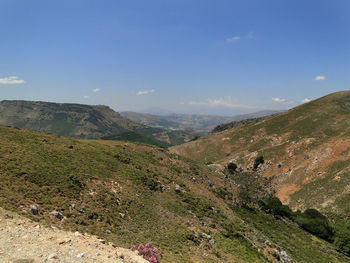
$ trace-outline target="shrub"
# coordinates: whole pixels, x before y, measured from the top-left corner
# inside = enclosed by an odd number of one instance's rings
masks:
[[[332,241],[334,233],[332,228],[327,218],[315,209],[307,209],[307,210],[300,214],[295,217],[295,220],[298,225],[307,231],[315,235],[328,241]]]
[[[334,243],[333,243],[338,250],[348,255],[350,255],[350,222],[348,221],[346,222],[340,222],[335,225]]]
[[[236,170],[238,168],[236,164],[231,162],[227,165],[227,168],[230,174],[233,174]]]
[[[140,183],[147,187],[149,190],[153,191],[157,191],[161,190],[161,184],[158,179],[158,176],[155,174],[146,174],[139,176],[137,179]]]
[[[186,235],[186,239],[192,242],[196,245],[198,245],[196,246],[200,245],[200,240],[197,236],[192,233],[190,233]]]
[[[259,165],[264,163],[264,157],[262,156],[258,156],[254,161],[254,167],[253,165],[254,169],[257,169]]]
[[[143,258],[152,263],[159,263],[162,256],[162,255],[158,249],[153,247],[149,242],[144,245],[142,243],[137,246],[135,245],[130,248],[133,251],[138,251],[139,255],[141,255]]]
[[[252,198],[248,191],[242,190],[244,191],[240,191],[238,195],[239,198],[243,206],[245,206],[249,204],[251,201],[252,203]]]
[[[293,216],[293,212],[291,210],[287,205],[283,205],[281,201],[276,197],[273,197],[268,199],[266,204],[264,208],[269,212],[275,215],[278,215],[284,217],[290,218]]]
[[[221,187],[216,187],[218,188],[214,188],[210,190],[218,197],[225,200],[226,198],[228,199],[232,199],[232,193],[230,192],[225,188]]]

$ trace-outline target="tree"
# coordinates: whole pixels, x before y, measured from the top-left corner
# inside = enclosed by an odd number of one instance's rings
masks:
[[[265,209],[266,209],[270,212],[275,215],[278,215],[284,217],[291,218],[293,214],[292,210],[286,205],[283,205],[281,201],[276,197],[272,197],[267,200],[267,201]]]
[[[348,255],[350,255],[350,222],[348,221],[346,222],[340,222],[335,225],[335,229],[334,242],[333,244],[337,247],[337,249],[343,252]]]
[[[260,155],[261,156],[256,157],[255,161],[254,162],[254,166],[253,166],[255,170],[257,169],[259,165],[264,163],[264,157]]]
[[[298,215],[295,219],[298,225],[307,231],[315,235],[328,241],[332,241],[334,233],[332,228],[327,218],[315,209],[308,209],[303,213]]]
[[[230,174],[233,174],[236,170],[238,168],[236,164],[232,162],[230,162],[227,166],[227,168]]]

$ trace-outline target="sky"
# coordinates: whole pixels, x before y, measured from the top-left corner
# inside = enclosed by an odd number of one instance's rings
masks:
[[[279,110],[287,109],[325,95],[350,88],[350,4],[349,0],[190,0],[49,0],[0,0],[0,100],[33,100],[90,104],[105,104],[118,111],[130,110],[157,113],[165,112],[234,115],[268,109]]]

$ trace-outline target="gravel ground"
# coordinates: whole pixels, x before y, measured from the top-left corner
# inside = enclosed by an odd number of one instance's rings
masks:
[[[81,263],[84,262],[103,263],[148,263],[144,259],[128,249],[119,248],[94,236],[83,234],[77,232],[73,233],[60,230],[54,227],[45,227],[41,226],[37,223],[13,213],[0,208],[0,262],[23,263],[54,262]]]

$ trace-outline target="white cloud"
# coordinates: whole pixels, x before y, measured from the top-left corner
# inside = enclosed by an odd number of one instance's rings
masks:
[[[236,42],[237,41],[241,39],[241,37],[237,36],[232,36],[234,37],[227,38],[226,41],[228,43]]]
[[[17,84],[21,84],[25,83],[25,81],[20,79],[16,76],[10,76],[6,78],[0,78],[0,84],[9,85]]]
[[[85,99],[88,99],[90,97],[86,95],[82,97]]]
[[[240,36],[233,36],[229,38],[226,39],[226,43],[233,43],[243,39],[250,39],[250,40],[255,38],[255,36],[253,32],[249,32],[248,34],[242,37]]]
[[[235,108],[240,108],[249,109],[256,108],[248,105],[236,104],[235,104],[222,98],[217,98],[219,99],[209,99],[205,101],[191,101],[187,104],[192,105],[199,105],[213,107],[218,107]]]
[[[313,79],[316,81],[323,81],[328,77],[321,75],[317,76]]]
[[[137,96],[150,94],[155,92],[155,89],[151,89],[151,90],[138,91],[136,94]]]
[[[248,39],[254,39],[255,37],[254,33],[252,32],[251,32],[247,35]]]
[[[283,98],[273,97],[272,100],[276,102],[286,102],[287,100]]]
[[[311,100],[307,98],[305,98],[300,102],[305,103],[312,101]]]
[[[95,94],[96,93],[100,91],[100,89],[98,88],[96,88],[92,90]]]

